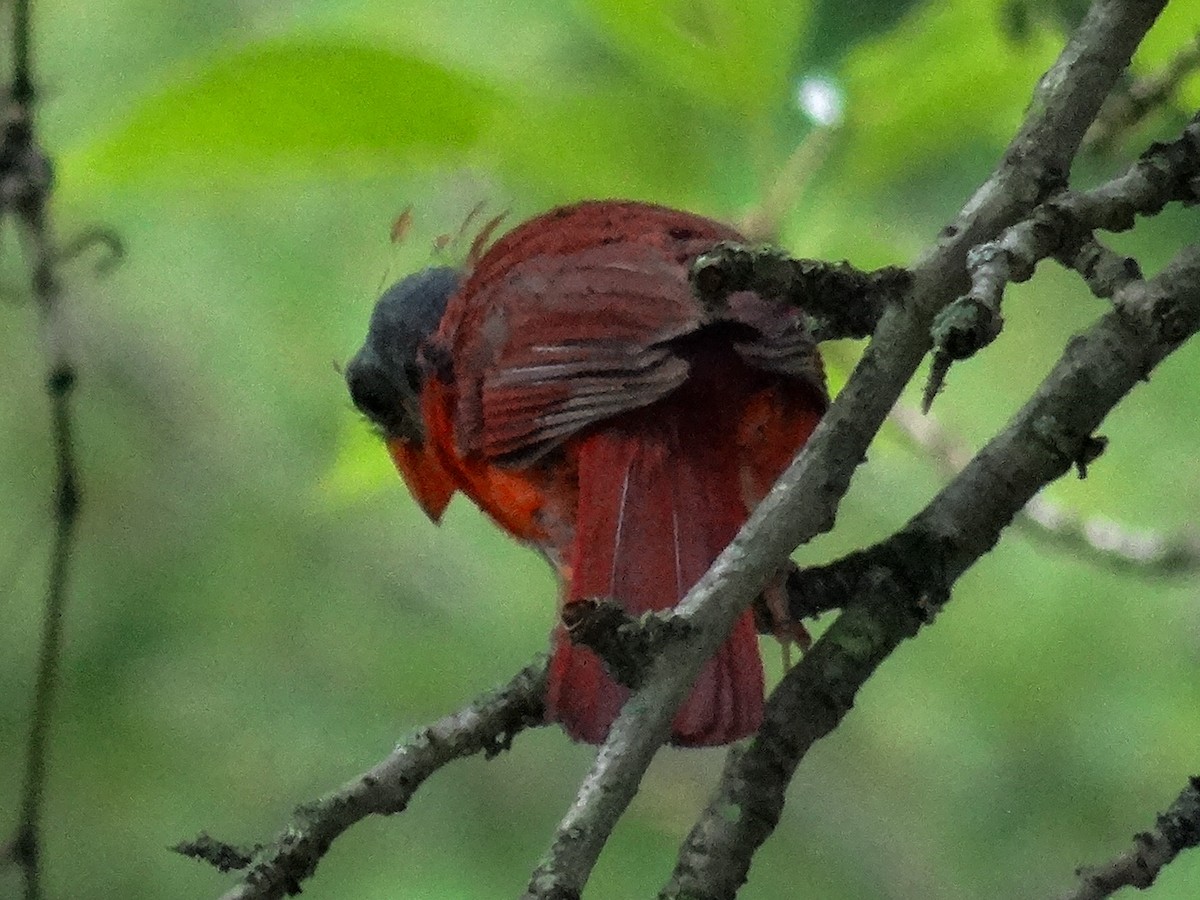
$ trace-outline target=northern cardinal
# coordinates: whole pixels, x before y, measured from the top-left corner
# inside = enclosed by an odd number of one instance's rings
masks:
[[[689,265],[718,242],[741,239],[732,228],[687,212],[631,201],[586,201],[539,215],[502,236],[465,271],[444,267],[424,269],[390,287],[374,308],[366,341],[345,371],[353,402],[380,428],[395,464],[421,508],[436,523],[456,490],[464,493],[508,533],[541,551],[559,573],[562,604],[598,597],[614,597],[632,615],[674,606],[699,579],[809,436],[828,402],[822,364],[799,309],[746,291],[732,295],[718,308],[706,308],[689,284]],[[672,723],[672,742],[684,746],[723,745],[756,731],[763,712],[763,674],[752,611],[748,609],[704,668]],[[575,740],[602,742],[630,691],[613,680],[592,650],[573,643],[560,621],[553,630],[546,709]]]

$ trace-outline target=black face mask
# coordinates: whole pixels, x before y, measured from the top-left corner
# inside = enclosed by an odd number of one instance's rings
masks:
[[[417,356],[422,342],[435,331],[444,313],[449,299],[462,283],[462,272],[449,267],[431,267],[412,274],[391,286],[375,304],[365,342],[346,367],[345,378],[354,405],[383,432],[385,438],[401,438],[417,443],[423,442],[424,434],[420,412],[420,396],[425,374]]]

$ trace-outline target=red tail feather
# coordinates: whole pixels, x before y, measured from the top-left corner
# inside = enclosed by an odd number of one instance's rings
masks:
[[[598,596],[614,596],[631,615],[672,607],[695,584],[747,517],[734,427],[722,419],[721,386],[710,383],[690,390],[691,384],[667,400],[626,416],[581,441],[578,459],[579,499],[567,602]],[[673,723],[673,743],[690,746],[720,745],[755,732],[763,716],[763,675],[752,614],[747,610],[713,658],[706,663]],[[560,721],[574,738],[594,743],[602,741],[629,693],[609,677],[597,656],[589,649],[572,644],[561,627],[555,633],[547,699],[548,717]]]

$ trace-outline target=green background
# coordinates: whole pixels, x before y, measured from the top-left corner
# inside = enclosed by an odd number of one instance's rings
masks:
[[[554,584],[540,561],[499,534],[460,497],[439,530],[423,519],[348,399],[334,365],[352,355],[381,286],[435,258],[434,236],[453,232],[476,202],[519,219],[559,202],[609,195],[650,199],[733,220],[755,204],[809,126],[791,99],[798,76],[823,73],[845,92],[846,121],[785,222],[781,242],[795,253],[871,266],[911,262],[989,171],[1079,7],[987,0],[922,4],[733,0],[202,2],[192,0],[36,3],[36,53],[45,140],[59,162],[55,222],[64,238],[100,222],[122,235],[129,255],[105,278],[84,258],[66,269],[73,340],[82,376],[75,406],[85,502],[74,572],[46,817],[46,878],[50,898],[218,896],[233,880],[165,849],[203,829],[235,843],[268,839],[297,805],[372,765],[403,735],[509,676],[544,647],[553,612]],[[960,898],[1053,896],[1071,883],[1074,867],[1114,855],[1200,770],[1200,604],[1196,580],[1120,576],[1017,531],[966,576],[939,622],[880,668],[842,727],[804,760],[780,828],[757,857],[744,898]],[[461,762],[431,778],[402,817],[364,822],[338,841],[304,891],[311,898],[483,898],[516,896],[592,758],[554,729],[536,729],[498,760]],[[38,325],[10,239],[0,271],[0,428],[0,809],[7,829],[16,801],[49,546],[51,467]],[[1086,480],[1053,485],[1053,500],[1142,529],[1194,526],[1200,498],[1199,346],[1178,352],[1105,423],[1112,444]],[[1103,310],[1074,278],[1046,265],[1032,283],[1009,290],[1006,333],[981,358],[955,367],[935,414],[972,446],[994,434],[1052,364],[1067,337]],[[588,897],[652,896],[721,766],[721,752],[663,750],[600,861]],[[857,476],[834,531],[799,553],[816,562],[886,535],[925,503],[939,483],[935,465],[888,426]],[[1196,217],[1174,211],[1113,242],[1154,272],[1196,229]],[[1138,70],[1152,71],[1197,30],[1200,3],[1175,0],[1138,55]],[[1156,115],[1113,155],[1080,160],[1080,184],[1114,173],[1151,137],[1172,138],[1183,119],[1178,111]],[[1200,890],[1200,855],[1191,854],[1163,873],[1154,898],[1194,898]],[[858,348],[843,343],[827,353],[834,384],[842,382]],[[399,246],[389,241],[390,224],[411,205],[414,227]],[[1177,101],[1182,110],[1200,103],[1200,83],[1192,78]],[[18,875],[0,872],[0,897],[18,894]],[[775,678],[778,651],[763,644]]]

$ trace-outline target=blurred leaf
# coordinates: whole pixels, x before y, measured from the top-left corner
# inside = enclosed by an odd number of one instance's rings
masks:
[[[1061,35],[1047,23],[1033,18],[1019,42],[1011,37],[1006,25],[1004,0],[987,0],[977,3],[930,4],[919,9],[888,35],[861,45],[848,56],[845,71],[848,127],[854,130],[850,163],[856,177],[895,179],[916,166],[928,166],[957,153],[973,141],[983,140],[1003,147],[1027,105],[1032,88],[1061,48]]]
[[[290,172],[341,170],[367,160],[372,168],[405,166],[414,160],[457,153],[471,144],[490,115],[496,98],[484,87],[436,65],[384,49],[347,43],[297,41],[250,46],[212,61],[198,73],[177,80],[142,102],[120,128],[64,160],[65,173],[120,185],[148,180],[178,182],[215,177],[253,177],[267,170]]]
[[[655,78],[661,78],[703,101],[755,120],[782,97],[810,14],[810,0],[585,0],[581,3],[603,30],[616,51],[626,55]]]
[[[689,207],[700,206],[714,194],[713,181],[720,177],[705,153],[727,135],[710,133],[721,125],[702,120],[666,97],[619,85],[599,87],[589,92],[562,92],[525,99],[516,114],[495,121],[493,130],[482,141],[499,156],[499,164],[514,184],[527,183],[527,189],[542,190],[550,200],[614,196],[642,198]],[[730,135],[729,142],[736,143],[737,135]]]
[[[404,0],[403,15],[396,15],[396,0],[344,0],[338,3],[321,2],[317,7],[324,28],[351,29],[357,34],[372,35],[389,44],[415,48],[423,58],[441,61],[455,71],[473,73],[490,82],[510,82],[536,86],[566,76],[589,53],[590,42],[583,42],[577,20],[565,14],[561,0],[521,0],[517,2],[464,4],[437,0]],[[519,40],[497,42],[496,34],[520,35]]]
[[[813,36],[805,60],[806,66],[813,68],[835,67],[847,51],[869,37],[887,31],[913,7],[920,4],[924,0],[856,0],[853,15],[848,15],[845,0],[821,0],[815,4],[810,30]]]

